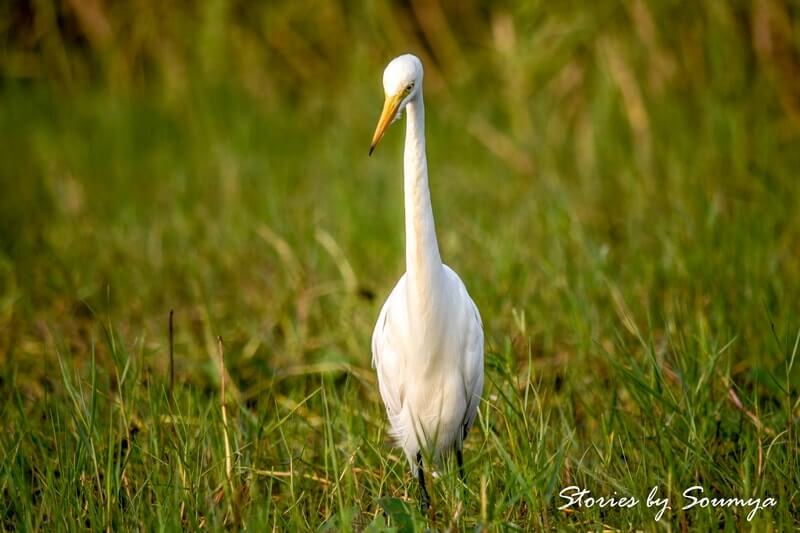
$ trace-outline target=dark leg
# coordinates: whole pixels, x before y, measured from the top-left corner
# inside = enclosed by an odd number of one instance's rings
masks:
[[[426,488],[423,468],[422,455],[419,451],[416,458],[417,462],[418,472],[418,479],[420,487],[420,508],[423,513],[427,512],[427,511],[430,506],[430,498]]]
[[[459,476],[461,481],[465,483],[465,474],[463,466],[463,457],[461,448],[456,448],[456,455],[457,463],[459,471]]]

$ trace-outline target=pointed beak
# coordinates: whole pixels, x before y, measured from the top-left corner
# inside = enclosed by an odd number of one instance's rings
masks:
[[[387,97],[370,146],[369,155],[371,155],[396,115],[401,102],[402,102],[403,92],[399,94],[391,97]]]

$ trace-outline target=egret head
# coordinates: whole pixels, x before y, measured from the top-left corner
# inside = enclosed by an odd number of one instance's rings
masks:
[[[394,58],[386,67],[383,77],[383,83],[386,100],[370,147],[370,155],[384,134],[389,125],[401,117],[403,111],[408,103],[418,97],[422,90],[423,70],[421,61],[415,56],[411,54],[406,54]]]

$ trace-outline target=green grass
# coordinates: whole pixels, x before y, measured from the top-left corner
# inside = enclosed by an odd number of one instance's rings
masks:
[[[627,6],[536,3],[516,7],[407,9],[380,4],[349,12],[326,2],[248,7],[215,1],[198,13],[168,7],[106,13],[116,33],[110,42],[85,41],[71,15],[57,19],[41,3],[35,42],[18,21],[3,44],[0,116],[0,526],[5,530],[348,529],[575,530],[642,529],[781,531],[800,527],[800,404],[800,260],[800,93],[796,9],[780,4],[634,2]],[[400,450],[392,447],[370,360],[369,339],[380,305],[403,270],[401,127],[394,126],[371,159],[366,152],[381,105],[380,75],[389,58],[410,49],[426,63],[426,96],[432,197],[443,258],[460,273],[481,311],[486,332],[486,387],[476,426],[466,442],[467,486],[446,466],[433,484],[433,511],[420,516],[415,485]],[[646,496],[655,485],[673,506],[658,523],[644,502],[631,509],[561,509],[560,490],[571,485],[588,488],[594,496]],[[716,496],[774,498],[778,504],[747,519],[748,509],[681,509],[681,492],[695,484]],[[223,338],[232,476],[227,478],[217,337]],[[169,310],[174,310],[175,385],[169,392]]]

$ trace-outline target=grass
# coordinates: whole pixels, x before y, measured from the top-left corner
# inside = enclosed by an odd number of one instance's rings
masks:
[[[149,9],[105,11],[112,37],[65,8],[32,7],[39,32],[27,40],[25,17],[7,7],[0,96],[0,481],[2,529],[344,529],[723,530],[779,531],[800,527],[799,434],[800,179],[797,10],[778,1],[754,4],[633,2],[626,5],[466,7],[426,4],[367,6],[348,13],[333,4],[295,3],[253,7],[215,1],[196,12],[144,3]],[[391,447],[370,358],[369,338],[381,303],[403,270],[401,128],[394,126],[371,159],[365,155],[381,104],[380,71],[391,55],[411,49],[424,58],[432,197],[443,258],[461,274],[483,315],[487,341],[485,397],[465,452],[467,486],[446,466],[433,484],[433,512],[423,517],[416,508],[416,487],[399,450]],[[715,497],[775,498],[776,505],[747,518],[750,509],[682,507],[682,491],[696,484]],[[575,484],[596,496],[635,496],[643,502],[631,509],[584,507],[561,510],[560,490]],[[653,487],[673,505],[658,522],[644,501]],[[227,413],[223,420],[220,384],[225,380]],[[174,387],[170,388],[170,348],[174,351]],[[174,346],[167,330],[174,311]]]

